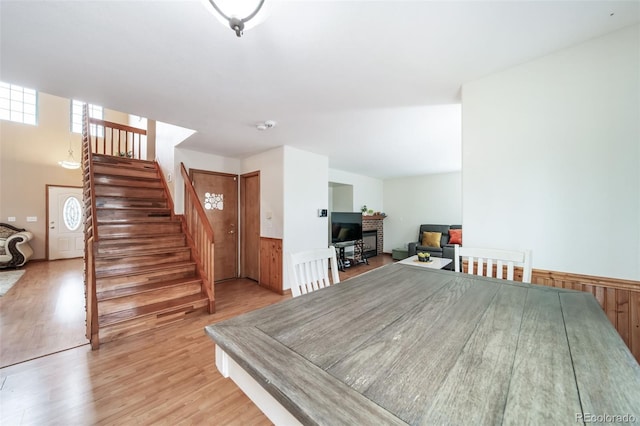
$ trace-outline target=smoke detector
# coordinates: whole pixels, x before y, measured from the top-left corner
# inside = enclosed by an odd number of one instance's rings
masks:
[[[275,121],[271,120],[266,120],[266,121],[259,123],[256,126],[257,129],[261,131],[267,130],[272,128],[276,126],[277,123]]]

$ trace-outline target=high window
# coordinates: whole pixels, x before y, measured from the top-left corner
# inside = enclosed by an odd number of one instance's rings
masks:
[[[12,121],[26,124],[37,125],[37,94],[36,90],[27,88],[20,86],[3,82],[0,82],[0,119]]]
[[[76,100],[72,100],[71,111],[71,131],[74,133],[82,133],[82,124],[83,106],[84,102]],[[104,114],[103,107],[91,104],[89,104],[89,116],[92,118],[96,118],[102,120],[104,119]],[[90,129],[91,135],[102,137],[103,135],[103,127],[96,127],[96,125],[92,124]]]

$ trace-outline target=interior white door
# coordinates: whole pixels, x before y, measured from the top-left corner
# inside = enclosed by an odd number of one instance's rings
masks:
[[[66,187],[48,186],[48,213],[49,221],[48,225],[49,247],[49,260],[68,258],[75,258],[84,256],[83,218],[82,197],[82,188],[70,187]]]

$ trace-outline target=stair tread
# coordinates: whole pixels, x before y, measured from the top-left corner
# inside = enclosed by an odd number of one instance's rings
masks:
[[[94,182],[94,186],[97,187],[119,188],[133,189],[141,189],[150,191],[154,191],[163,190],[163,187],[150,188],[146,187],[133,186],[129,185],[125,185],[118,183],[108,183]]]
[[[129,158],[125,159],[116,160],[116,161],[101,159],[96,160],[94,156],[94,164],[92,165],[102,168],[125,168],[130,170],[147,171],[152,172],[156,172],[157,170],[153,162],[149,162],[145,160],[137,160]],[[111,157],[114,158],[119,158],[117,157]]]
[[[92,160],[103,163],[116,163],[133,161],[135,162],[144,163],[155,166],[155,161],[151,160],[145,160],[126,157],[122,157],[105,154],[92,153]]]
[[[134,197],[130,196],[112,195],[95,195],[97,204],[99,199],[111,199],[122,200],[124,199],[134,201],[140,201],[149,202],[154,200],[159,201],[166,202],[166,197]],[[102,207],[97,205],[97,208]]]
[[[170,215],[158,215],[156,216],[125,217],[117,218],[98,218],[97,222],[99,226],[100,225],[121,224],[137,224],[146,222],[159,223],[170,221],[171,218]]]
[[[122,227],[127,225],[136,226],[144,224],[145,220],[135,220],[134,223],[129,224],[125,222],[126,223],[98,223],[101,228],[110,227]],[[181,222],[178,218],[168,218],[164,224],[180,224]],[[159,225],[154,221],[149,221],[148,225]],[[105,235],[104,238],[107,238],[110,236]],[[100,238],[103,238],[101,235]]]
[[[111,207],[99,206],[95,208],[99,211],[113,210],[116,211],[130,210],[135,211],[156,211],[169,212],[170,214],[170,209],[166,207]]]
[[[189,251],[191,247],[185,246],[180,247],[173,247],[163,248],[147,249],[142,253],[132,250],[132,254],[125,257],[132,258],[142,256],[147,256],[159,254],[172,253],[183,251]],[[122,259],[125,252],[124,250],[116,254],[97,254],[96,259],[97,260]]]
[[[121,171],[126,170],[126,173],[131,172],[141,172],[150,175],[149,177],[157,177],[157,169],[154,167],[149,167],[146,165],[139,166],[122,163],[118,163],[96,162],[93,169],[94,174],[108,174],[121,176],[125,176],[129,177],[129,174],[123,174],[116,172],[112,174],[106,170],[112,169]]]
[[[130,244],[130,245],[147,243],[153,240],[157,240],[170,239],[174,240],[181,239],[185,239],[184,234],[180,233],[173,233],[175,234],[152,235],[143,235],[131,237],[123,238],[110,238],[100,239],[98,243],[101,246],[106,246],[113,247],[117,241],[121,240],[123,244]],[[101,244],[102,241],[105,244]]]
[[[128,176],[113,174],[103,171],[97,171],[93,173],[94,179],[99,178],[112,178],[122,180],[148,181],[154,182],[156,181],[160,181],[160,178],[157,176]]]
[[[182,278],[134,286],[128,287],[123,287],[112,290],[104,290],[97,293],[98,302],[132,295],[150,292],[156,290],[182,285],[200,283],[202,282],[201,278],[194,277],[192,278]]]
[[[208,302],[207,296],[201,293],[193,295],[186,296],[140,307],[127,309],[109,314],[103,315],[99,317],[100,328],[134,319],[150,315],[158,314],[166,312],[191,305],[195,302],[201,302],[205,307]]]
[[[150,272],[154,272],[162,270],[168,270],[179,267],[188,266],[195,266],[195,262],[187,261],[182,261],[178,262],[172,262],[159,265],[150,265],[133,268],[103,271],[96,271],[96,278],[98,279],[132,275],[142,275]]]
[[[131,234],[127,237],[123,237],[122,234],[104,235],[100,234],[100,241],[107,243],[110,242],[114,242],[118,240],[127,239],[127,240],[148,237],[154,237],[158,238],[165,237],[163,238],[173,237],[178,238],[182,235],[184,235],[181,230],[173,232],[167,232],[160,236],[153,235],[149,234]],[[114,224],[112,224],[99,225],[102,226],[110,226]]]
[[[162,189],[163,187],[161,180],[157,178],[145,177],[132,177],[112,175],[107,175],[101,174],[100,176],[96,175],[94,182],[95,185],[109,185],[122,187],[135,188]]]

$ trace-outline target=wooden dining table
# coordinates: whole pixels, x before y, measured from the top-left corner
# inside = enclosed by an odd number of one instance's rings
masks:
[[[338,284],[206,327],[206,332],[216,343],[216,364],[223,375],[231,377],[275,424],[371,425],[390,424],[490,424],[538,424],[551,425],[640,421],[640,367],[593,297],[587,293],[392,263]]]

